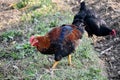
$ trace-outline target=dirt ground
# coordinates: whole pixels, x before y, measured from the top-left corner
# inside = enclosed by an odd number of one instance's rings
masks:
[[[8,1],[4,0],[0,0],[0,32],[2,32],[10,28],[16,27],[16,24],[19,23],[20,19],[21,13],[19,10],[13,9],[10,7],[10,5],[17,2],[17,0],[6,0]],[[13,26],[13,24],[14,24],[14,25]]]
[[[108,75],[108,79],[111,80],[120,80],[120,0],[86,0],[86,4],[90,7],[91,7],[96,10],[97,13],[99,13],[99,16],[105,20],[108,24],[110,27],[115,28],[117,32],[117,36],[116,37],[112,37],[108,36],[103,40],[98,41],[96,47],[95,45],[95,50],[100,54],[99,57],[105,62],[106,70],[106,71]],[[13,3],[17,1],[18,0],[8,0],[8,2],[4,1],[5,0],[0,0],[0,33],[10,28],[13,28],[17,26],[17,23],[19,23],[19,20],[22,13],[18,10],[13,9],[9,8],[10,3]],[[79,2],[76,1],[78,0],[62,0],[64,1],[63,5],[69,5],[72,11],[75,12],[78,10],[79,6]],[[54,1],[56,0],[52,0]]]

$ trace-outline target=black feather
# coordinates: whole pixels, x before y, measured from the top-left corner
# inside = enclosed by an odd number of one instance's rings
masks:
[[[81,6],[79,13],[79,16],[76,17],[79,17],[81,20],[81,16],[83,20],[84,19],[83,21],[85,25],[85,29],[87,32],[90,38],[91,37],[93,36],[93,34],[97,36],[104,36],[109,35],[112,30],[113,29],[110,29],[104,20],[99,17],[95,11],[95,10],[87,8],[84,1],[83,3],[82,1]]]

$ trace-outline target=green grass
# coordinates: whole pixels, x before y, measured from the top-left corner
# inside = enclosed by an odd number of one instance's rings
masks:
[[[20,9],[27,6],[28,5],[28,1],[30,0],[21,0],[21,1],[17,3],[14,5],[13,6],[14,8],[19,9]]]
[[[21,18],[24,24],[20,25],[19,30],[16,28],[13,29],[5,32],[0,35],[3,38],[0,38],[1,43],[0,44],[1,49],[0,54],[0,79],[3,80],[9,80],[7,79],[13,80],[17,80],[21,79],[28,80],[107,80],[102,74],[103,70],[100,66],[100,64],[98,64],[100,60],[97,55],[92,46],[90,45],[91,41],[84,35],[81,43],[79,47],[72,55],[72,62],[75,66],[76,67],[68,66],[67,59],[67,57],[66,57],[61,60],[53,74],[51,74],[51,72],[49,70],[54,62],[53,55],[43,55],[38,52],[35,48],[30,46],[29,41],[30,36],[33,35],[43,35],[54,27],[57,26],[59,26],[63,24],[70,24],[72,21],[74,15],[71,13],[66,11],[65,13],[62,12],[53,7],[56,5],[50,2],[52,1],[48,0],[37,0],[34,4],[34,0],[30,0],[32,4],[28,3],[26,5],[34,6],[36,2],[37,5],[39,5],[43,6],[35,10],[32,10],[23,15]]]
[[[2,39],[7,41],[11,39],[12,39],[17,36],[21,36],[22,34],[22,32],[18,31],[14,31],[10,30],[12,31],[5,32],[0,35],[1,38],[2,36]]]

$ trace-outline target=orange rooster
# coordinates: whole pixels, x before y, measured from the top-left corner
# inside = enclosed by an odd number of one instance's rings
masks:
[[[55,62],[52,67],[53,68],[55,68],[58,63],[62,58],[63,57],[69,56],[68,57],[68,62],[70,66],[71,64],[71,53],[73,53],[77,46],[78,46],[79,42],[82,37],[83,31],[82,27],[80,25],[79,27],[74,25],[61,25],[63,26],[53,28],[52,30],[45,35],[43,36],[32,36],[30,39],[30,44],[35,47],[43,54],[53,54],[55,55],[54,60],[55,58]]]
[[[81,39],[84,32],[83,25],[82,27],[83,23],[83,19],[85,18],[81,18],[75,17],[80,14],[80,11],[78,11],[78,12],[74,17],[73,21],[71,25],[64,25],[57,27],[54,28],[49,32],[47,34],[43,36],[32,36],[30,39],[30,44],[35,47],[43,54],[54,54],[55,57],[54,58],[55,61],[52,67],[52,69],[54,69],[62,58],[68,56],[68,64],[71,65],[71,53],[73,53],[80,43],[80,39]]]

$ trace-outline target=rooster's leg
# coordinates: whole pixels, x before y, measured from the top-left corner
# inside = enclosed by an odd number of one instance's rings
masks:
[[[71,61],[71,55],[68,55],[68,64],[71,65],[72,64]]]
[[[55,61],[52,67],[52,69],[56,69],[55,68],[59,62],[60,61]]]
[[[73,67],[77,67],[73,64],[72,65],[71,59],[71,55],[68,55],[68,65]]]

